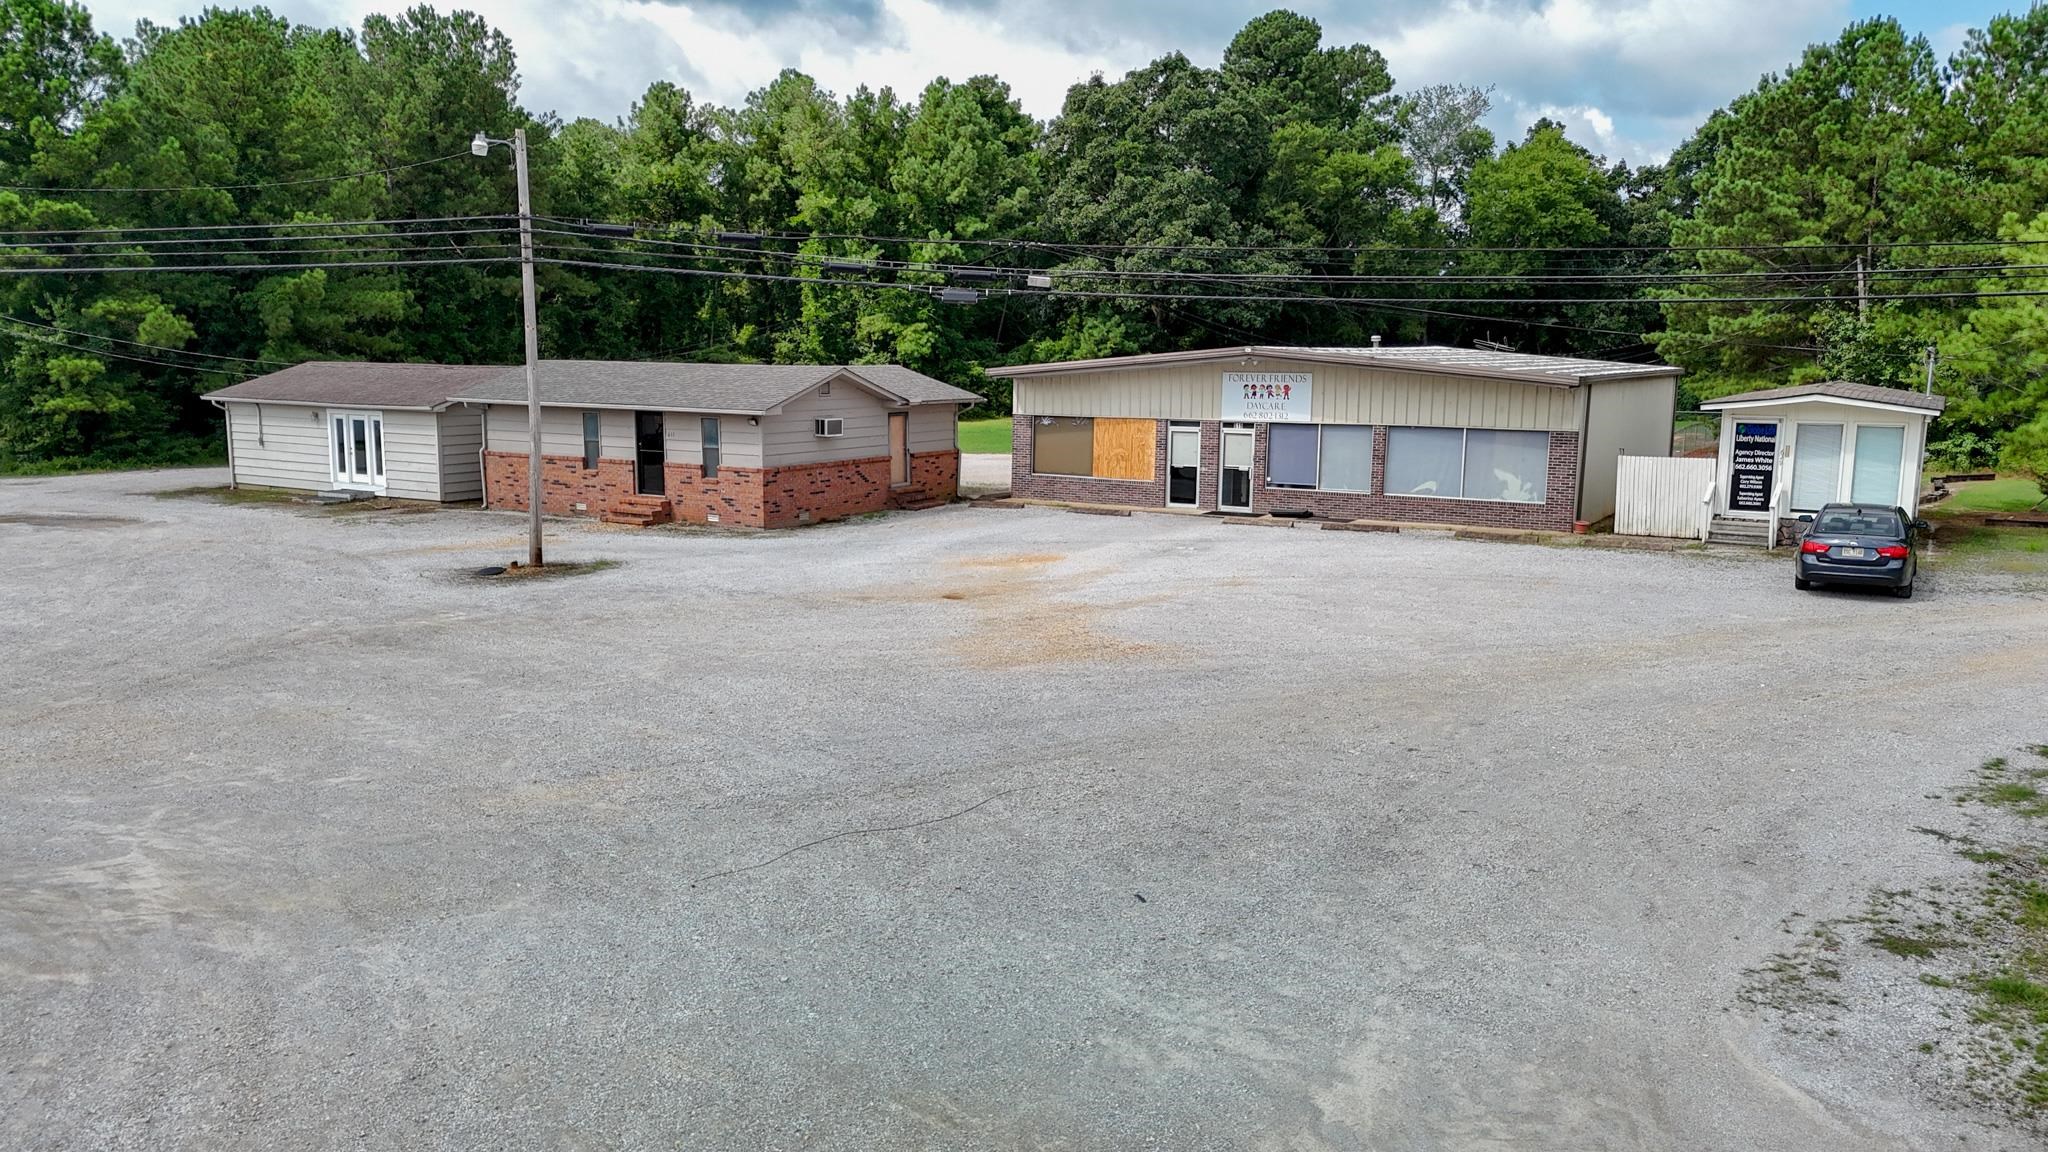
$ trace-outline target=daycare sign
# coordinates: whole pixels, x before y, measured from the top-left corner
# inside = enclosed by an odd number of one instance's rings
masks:
[[[1311,372],[1224,372],[1221,399],[1221,420],[1227,422],[1310,422]]]

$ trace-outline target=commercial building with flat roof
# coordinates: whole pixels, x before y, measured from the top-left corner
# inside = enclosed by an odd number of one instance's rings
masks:
[[[1680,368],[1439,346],[1380,347],[1252,346],[987,369],[1013,383],[1012,494],[1029,499],[1251,515],[1272,513],[1564,530],[1613,515],[1618,456],[1669,454]]]

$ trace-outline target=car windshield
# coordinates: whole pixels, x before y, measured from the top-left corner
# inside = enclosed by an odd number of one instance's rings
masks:
[[[1816,534],[1876,536],[1895,538],[1903,538],[1903,527],[1897,513],[1881,510],[1834,510],[1822,512],[1813,530]]]

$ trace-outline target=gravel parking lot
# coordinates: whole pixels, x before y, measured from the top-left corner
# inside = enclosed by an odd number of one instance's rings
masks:
[[[1816,1063],[1737,1002],[1742,975],[1781,946],[1784,917],[1848,912],[1875,886],[1936,879],[1964,864],[1912,826],[1983,757],[2040,739],[2048,597],[2008,579],[1928,574],[1920,598],[1796,594],[1783,557],[1652,554],[1226,525],[1209,518],[950,508],[769,536],[559,525],[553,556],[620,563],[577,578],[481,582],[463,571],[519,556],[519,517],[478,511],[337,513],[146,494],[225,478],[187,472],[0,481],[0,646],[0,1146],[13,1148],[1402,1149],[1977,1149],[2027,1146],[1976,1117],[1920,1105],[1882,1053]]]

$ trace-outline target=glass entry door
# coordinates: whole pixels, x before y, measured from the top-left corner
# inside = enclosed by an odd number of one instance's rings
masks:
[[[665,476],[666,448],[663,413],[659,411],[639,411],[635,413],[636,433],[636,492],[643,495],[665,495]]]
[[[1253,432],[1250,428],[1236,429],[1225,428],[1221,435],[1221,456],[1217,506],[1220,510],[1249,512],[1252,505],[1252,473],[1254,450]]]
[[[331,412],[329,421],[335,486],[339,488],[373,489],[382,487],[386,481],[381,412]]]
[[[1198,427],[1175,427],[1169,429],[1167,503],[1169,507],[1197,507],[1199,502],[1200,446],[1200,431]]]

